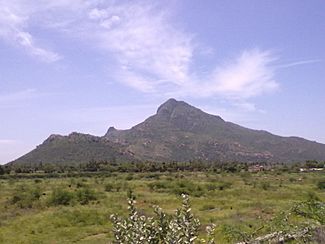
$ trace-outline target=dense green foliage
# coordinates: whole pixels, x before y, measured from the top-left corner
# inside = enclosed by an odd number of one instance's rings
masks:
[[[40,177],[45,173],[46,177],[55,177],[59,174],[65,173],[68,176],[85,176],[94,173],[102,172],[104,174],[115,172],[127,172],[131,173],[148,172],[189,172],[200,171],[220,173],[225,172],[230,173],[266,171],[289,172],[298,172],[302,169],[306,171],[312,171],[315,169],[325,169],[325,162],[321,161],[307,161],[303,163],[290,163],[292,164],[281,163],[273,164],[264,162],[256,163],[232,162],[223,163],[219,162],[206,162],[200,161],[178,162],[152,162],[148,161],[142,162],[120,162],[98,161],[92,160],[86,163],[77,164],[73,165],[44,163],[38,164],[8,164],[2,167],[3,172],[2,175],[11,173],[11,177],[13,177],[13,172],[17,178],[21,174],[26,178],[26,174],[37,175]]]

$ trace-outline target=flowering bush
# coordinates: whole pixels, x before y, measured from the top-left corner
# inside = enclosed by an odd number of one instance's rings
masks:
[[[135,206],[135,196],[130,191],[128,202],[128,206],[129,214],[128,218],[124,219],[114,215],[110,216],[113,223],[113,230],[115,239],[114,243],[122,243],[126,244],[130,243],[135,244],[173,244],[180,243],[184,244],[203,243],[213,244],[214,242],[212,236],[215,226],[213,225],[207,227],[207,239],[198,239],[198,230],[200,226],[199,220],[192,215],[188,196],[184,194],[182,196],[182,207],[176,211],[174,215],[170,216],[163,212],[157,205],[154,209],[155,217],[147,217],[139,214]]]

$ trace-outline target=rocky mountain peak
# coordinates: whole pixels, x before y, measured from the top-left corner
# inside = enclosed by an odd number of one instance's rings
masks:
[[[111,126],[112,127],[109,127],[104,137],[110,136],[114,136],[117,132],[118,134],[118,131],[115,127]]]
[[[47,143],[45,142],[50,142],[64,138],[64,136],[57,134],[52,134],[43,142]]]
[[[114,127],[113,126],[109,127],[109,129],[107,130],[107,134],[112,133],[118,130]]]
[[[180,102],[178,101],[173,98],[171,98],[161,105],[159,107],[157,111],[157,115],[170,115],[178,104]]]
[[[164,117],[169,119],[172,118],[182,116],[187,116],[194,113],[203,113],[202,111],[190,105],[183,101],[177,101],[176,99],[172,98],[171,98],[161,105],[159,107],[156,115],[160,117]]]
[[[226,162],[231,161],[254,162],[297,162],[311,159],[320,160],[325,160],[325,145],[299,138],[277,136],[267,132],[248,129],[224,120],[218,116],[209,114],[184,102],[173,99],[169,99],[159,107],[155,115],[151,116],[143,122],[127,130],[117,130],[113,127],[109,128],[107,133],[104,137],[100,137],[73,132],[67,136],[51,135],[42,145],[11,163],[47,162],[52,163],[78,163],[96,159],[108,161],[113,158],[122,161],[144,160],[159,161],[178,161],[203,160],[213,162],[219,161]]]

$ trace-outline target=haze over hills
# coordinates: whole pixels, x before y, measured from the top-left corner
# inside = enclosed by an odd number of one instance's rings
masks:
[[[77,133],[73,133],[67,136],[52,135],[35,149],[14,161],[10,164],[50,163],[65,164],[86,163],[92,160],[119,161],[117,162],[146,160],[155,161],[189,161],[193,160],[214,161],[271,162],[286,162],[303,161],[312,159],[319,160],[325,160],[325,145],[296,137],[281,137],[265,131],[248,129],[233,123],[224,121],[221,117],[206,113],[184,102],[170,99],[159,107],[156,114],[150,117],[143,122],[127,130],[117,130],[111,126],[105,135],[101,137]]]

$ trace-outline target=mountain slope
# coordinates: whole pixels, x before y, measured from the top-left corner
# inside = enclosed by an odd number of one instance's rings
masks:
[[[124,146],[111,142],[104,138],[95,136],[77,133],[72,133],[68,136],[52,135],[35,149],[23,156],[12,162],[12,164],[36,164],[40,163],[67,164],[72,164],[87,163],[92,160],[99,161],[103,160],[108,161],[134,161],[132,154],[126,151]]]
[[[101,137],[75,133],[65,136],[52,135],[42,144],[34,150],[11,163],[36,163],[40,162],[55,163],[78,163],[87,162],[91,160],[122,161],[148,160],[155,161],[188,161],[192,160],[213,161],[235,161],[252,162],[256,161],[279,162],[305,161],[310,159],[325,160],[325,145],[296,137],[285,137],[277,136],[265,131],[254,130],[245,128],[230,122],[224,121],[221,117],[208,114],[184,102],[170,99],[159,107],[156,114],[150,117],[143,122],[127,130],[120,130],[110,127],[105,135]]]
[[[280,137],[267,132],[249,129],[240,126],[223,120],[218,116],[208,114],[184,102],[170,99],[158,108],[156,115],[150,117],[142,123],[128,130],[120,131],[112,129],[108,131],[105,137],[112,141],[126,145],[129,150],[139,157],[152,160],[173,160],[180,161],[197,160],[212,161],[216,160],[225,161],[232,161],[236,160],[243,161],[301,161],[309,159],[325,160],[325,145],[305,140],[305,139],[294,137]]]

